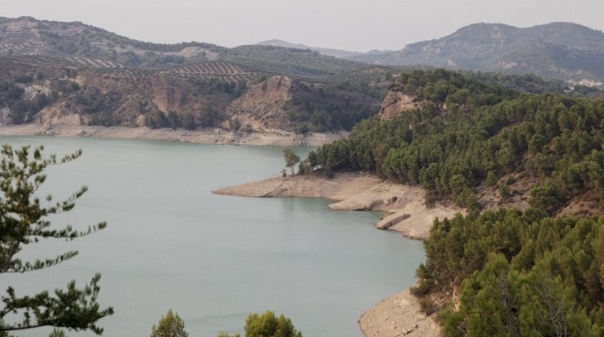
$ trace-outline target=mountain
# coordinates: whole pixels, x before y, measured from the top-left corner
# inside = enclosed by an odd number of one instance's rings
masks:
[[[37,20],[31,17],[11,18],[0,18],[0,56],[19,55],[31,55],[95,59],[109,61],[108,65],[119,67],[138,67],[155,68],[178,65],[193,61],[216,60],[218,56],[225,48],[209,44],[193,42],[168,45],[137,41],[109,32],[105,30],[78,22],[62,22]],[[83,65],[89,61],[75,60]]]
[[[367,54],[347,58],[351,60],[377,64],[401,66],[424,66],[477,71],[500,72],[506,74],[521,74],[532,73],[545,78],[562,80],[585,84],[596,84],[601,85],[604,81],[604,33],[577,24],[560,22],[526,28],[518,28],[506,25],[480,23],[461,28],[451,35],[438,39],[411,44],[398,51]]]
[[[274,46],[242,46],[231,49],[201,42],[192,42],[173,44],[161,44],[144,42],[131,39],[79,22],[62,22],[38,20],[30,17],[10,18],[0,18],[0,56],[22,55],[50,57],[57,59],[62,58],[64,63],[79,67],[123,68],[142,69],[160,69],[196,63],[221,60],[235,62],[260,72],[318,79],[360,69],[368,65],[331,56],[307,49],[298,49]]]
[[[142,127],[222,128],[235,131],[260,132],[279,130],[304,132],[350,130],[355,123],[377,113],[388,83],[382,80],[394,72],[393,68],[374,66],[320,54],[316,51],[270,46],[243,46],[231,49],[210,44],[195,42],[172,44],[157,44],[138,41],[78,22],[41,21],[30,17],[0,18],[0,124],[38,123],[51,128],[55,124]]]
[[[363,53],[343,50],[328,48],[314,47],[308,46],[301,44],[296,44],[281,40],[275,39],[264,41],[255,44],[257,45],[270,46],[298,49],[307,49],[318,52],[323,55],[331,56],[345,59],[350,58],[357,56],[363,55]]]

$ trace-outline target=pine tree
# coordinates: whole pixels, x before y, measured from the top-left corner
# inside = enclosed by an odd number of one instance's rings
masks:
[[[188,337],[188,333],[184,329],[184,322],[177,313],[174,313],[170,308],[164,317],[163,315],[157,325],[153,324],[152,330],[151,337]]]
[[[59,239],[72,240],[105,228],[105,222],[91,227],[86,231],[80,232],[69,226],[62,228],[51,227],[49,216],[70,211],[75,205],[76,200],[87,191],[87,187],[82,187],[65,200],[54,203],[50,194],[46,199],[46,207],[35,194],[46,179],[44,171],[48,166],[72,161],[82,155],[80,150],[59,160],[53,154],[49,158],[43,157],[43,146],[37,147],[32,152],[28,146],[14,151],[10,145],[3,145],[1,150],[0,173],[0,276],[4,273],[25,273],[51,267],[75,257],[78,251],[69,251],[50,259],[31,261],[24,261],[17,255],[27,246],[44,240]],[[90,283],[81,288],[77,288],[74,280],[64,289],[57,289],[52,296],[47,290],[31,296],[19,297],[13,287],[8,288],[6,294],[0,298],[4,306],[0,310],[0,321],[4,320],[6,324],[0,325],[0,332],[30,329],[45,326],[53,326],[76,330],[91,330],[97,334],[102,334],[103,329],[95,325],[98,320],[113,313],[113,308],[100,309],[97,299],[100,289],[99,284],[100,274],[95,274]]]

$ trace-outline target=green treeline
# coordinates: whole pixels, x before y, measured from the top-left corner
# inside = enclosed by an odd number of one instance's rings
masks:
[[[425,308],[435,311],[437,306],[428,295],[440,294],[439,306],[443,309],[439,315],[446,336],[604,336],[604,217],[583,218],[575,217],[551,218],[544,212],[533,209],[523,212],[512,209],[495,211],[488,211],[482,214],[474,211],[465,217],[459,215],[449,220],[436,221],[431,230],[430,240],[425,243],[427,261],[418,268],[420,283],[413,290],[416,295],[424,297],[422,301]]]
[[[471,336],[604,336],[604,217],[551,217],[572,201],[591,200],[595,206],[581,214],[600,214],[604,198],[604,99],[580,97],[583,92],[529,94],[495,85],[493,81],[482,81],[476,76],[435,70],[404,73],[391,89],[413,97],[416,107],[402,112],[389,121],[374,117],[355,126],[349,139],[323,146],[312,152],[300,165],[303,172],[319,168],[329,175],[337,171],[369,171],[398,182],[421,185],[427,191],[427,203],[448,199],[471,210],[468,215],[434,222],[429,239],[425,244],[427,260],[416,270],[420,281],[412,290],[428,314],[437,313],[446,337]],[[481,212],[477,192],[490,187],[504,199],[511,193],[508,187],[516,181],[524,182],[531,208],[525,211],[514,209]]]
[[[429,203],[447,198],[464,207],[477,207],[476,188],[482,185],[497,186],[505,194],[505,188],[502,177],[512,177],[517,174],[538,179],[531,191],[530,205],[555,212],[570,198],[591,191],[601,201],[604,197],[604,154],[602,150],[604,135],[601,131],[604,126],[604,100],[572,97],[558,93],[528,94],[486,84],[463,74],[435,70],[404,73],[393,89],[414,97],[419,107],[403,112],[391,120],[382,120],[377,116],[360,123],[353,129],[350,138],[320,147],[311,155],[310,166],[321,168],[329,175],[338,170],[369,171],[398,182],[420,185],[426,189]]]

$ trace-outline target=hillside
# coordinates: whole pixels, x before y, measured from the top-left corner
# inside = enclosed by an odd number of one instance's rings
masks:
[[[480,23],[461,28],[453,34],[439,39],[411,44],[398,51],[367,54],[348,58],[352,60],[386,65],[409,66],[425,66],[464,70],[499,72],[506,74],[519,74],[532,73],[545,78],[569,81],[586,84],[602,84],[604,80],[604,33],[572,23],[554,23],[526,28],[520,28],[499,24],[490,24]]]
[[[299,49],[307,49],[318,52],[320,54],[344,59],[349,58],[356,56],[362,55],[362,53],[337,49],[307,46],[302,44],[296,44],[276,39],[256,43],[256,45],[271,46]]]
[[[284,47],[266,46],[243,46],[230,49],[205,43],[193,42],[174,44],[160,44],[138,41],[78,22],[62,22],[38,20],[30,17],[24,17],[12,19],[0,17],[0,56],[22,55],[64,58],[75,61],[75,65],[92,66],[100,65],[121,68],[152,69],[170,68],[187,64],[221,60],[238,63],[255,71],[304,78],[323,79],[329,76],[362,68],[368,66],[359,63],[323,55],[317,52]]]
[[[477,208],[519,207],[525,209],[531,206],[540,208],[554,214],[600,214],[603,208],[599,202],[604,196],[604,188],[595,180],[604,169],[601,133],[602,107],[604,101],[600,98],[573,97],[571,93],[553,93],[529,94],[483,81],[468,75],[441,70],[404,72],[384,99],[380,114],[355,126],[349,139],[323,146],[314,153],[311,167],[319,167],[328,174],[339,170],[368,171],[399,182],[422,185],[428,192],[428,203],[440,200],[450,201],[464,207]]]
[[[355,126],[349,138],[325,145],[310,153],[301,165],[303,172],[318,170],[329,176],[339,171],[372,172],[388,180],[423,188],[426,192],[426,204],[452,203],[468,209],[467,214],[435,221],[425,244],[427,259],[416,271],[421,282],[410,291],[419,298],[422,310],[440,321],[445,336],[575,335],[601,336],[604,330],[604,283],[602,279],[602,253],[604,246],[604,223],[602,219],[604,194],[604,99],[579,97],[557,93],[529,94],[485,82],[471,76],[440,70],[404,72],[387,95],[379,114]]]
[[[313,131],[348,130],[361,119],[369,117],[378,111],[381,97],[368,91],[363,92],[354,88],[339,88],[333,84],[310,82],[281,75],[269,76],[231,62],[219,61],[186,64],[176,67],[157,69],[134,69],[117,67],[107,61],[80,57],[62,58],[36,56],[0,57],[0,124],[38,123],[45,125],[57,124],[118,126],[159,128],[166,127],[191,129],[215,127],[250,132],[268,132],[275,130],[306,132]]]
[[[193,42],[176,44],[172,45],[149,43],[134,40],[91,26],[78,22],[62,22],[38,20],[28,17],[12,19],[0,17],[0,56],[19,55],[31,55],[61,57],[73,57],[106,60],[119,67],[134,67],[157,68],[178,65],[188,62],[197,62],[205,60],[216,60],[219,53],[223,52],[225,48],[209,44]]]
[[[355,123],[376,113],[388,83],[381,80],[394,69],[376,66],[365,72],[366,65],[323,55],[313,51],[267,46],[247,46],[229,49],[209,44],[193,42],[170,45],[137,41],[77,22],[53,22],[24,17],[15,19],[0,18],[0,111],[0,124],[36,123],[141,127],[221,128],[249,132],[295,131],[300,132],[349,130]],[[267,104],[269,98],[277,96],[281,99]],[[282,85],[274,88],[275,77]]]

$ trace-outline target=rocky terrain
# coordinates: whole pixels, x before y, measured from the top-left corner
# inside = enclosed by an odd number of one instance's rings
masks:
[[[230,49],[196,42],[169,45],[148,43],[132,40],[83,23],[44,21],[24,17],[12,19],[0,17],[0,124],[7,125],[35,123],[40,125],[99,126],[199,129],[218,128],[229,131],[254,132],[325,132],[350,130],[355,123],[377,113],[388,82],[383,79],[392,69],[381,67],[369,67],[363,64],[321,55],[317,52],[270,46],[247,46]]]
[[[231,131],[262,132],[273,130],[309,132],[349,130],[356,122],[377,112],[380,102],[379,97],[348,89],[339,89],[333,85],[301,80],[282,75],[268,76],[232,62],[214,61],[161,69],[135,69],[115,67],[109,63],[86,59],[88,66],[84,66],[73,59],[65,59],[35,56],[0,57],[0,110],[0,121],[3,125],[29,123],[45,125],[119,126],[132,127],[200,129],[216,127]]]

